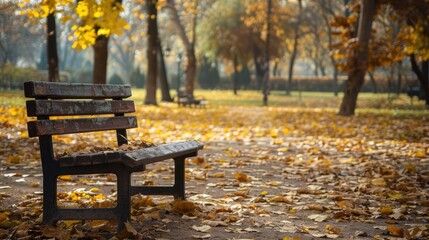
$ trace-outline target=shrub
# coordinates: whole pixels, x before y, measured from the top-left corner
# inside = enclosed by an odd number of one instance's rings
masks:
[[[123,84],[123,80],[122,79],[119,75],[115,73],[116,74],[113,74],[110,78],[108,82],[110,84]]]
[[[145,76],[141,71],[139,67],[135,68],[134,68],[133,72],[132,72],[130,77],[130,81],[129,81],[132,87],[140,88],[144,88],[145,84],[146,81]]]
[[[47,72],[37,70],[33,68],[21,68],[11,65],[4,65],[0,67],[0,89],[23,89],[23,83],[27,81],[46,81],[48,80],[47,76]]]

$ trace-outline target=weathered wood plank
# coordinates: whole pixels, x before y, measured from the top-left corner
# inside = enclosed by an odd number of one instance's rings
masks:
[[[74,155],[62,157],[58,159],[58,160],[60,167],[68,167],[79,166],[96,165],[107,164],[119,162],[121,161],[121,156],[120,152],[108,151],[102,151],[104,152],[91,153],[78,155]]]
[[[127,98],[131,96],[131,87],[128,85],[97,84],[65,83],[40,82],[33,81],[31,82],[24,82],[24,89],[25,97],[32,98],[41,98],[64,99],[83,99],[87,98],[92,99],[120,98]]]
[[[169,143],[161,145],[155,147],[145,148],[137,150],[124,153],[122,158],[123,158],[124,163],[131,167],[142,165],[177,157],[182,156],[189,154],[194,153],[203,148],[203,144],[195,140],[189,140],[191,141],[186,141]]]
[[[101,100],[85,101],[75,101],[53,100],[31,100],[26,102],[28,116],[61,116],[82,115],[105,114],[124,113],[128,113],[135,112],[135,107],[133,101],[105,101]]]
[[[45,120],[31,121],[27,122],[29,137],[32,137],[48,135],[56,135],[74,133],[79,133],[88,132],[109,130],[124,129],[133,128],[137,127],[137,119],[133,116],[126,117],[121,117],[99,118],[82,118],[76,119],[54,120]]]

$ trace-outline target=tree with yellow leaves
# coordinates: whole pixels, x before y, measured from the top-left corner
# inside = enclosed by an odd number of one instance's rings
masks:
[[[336,45],[333,52],[338,61],[340,69],[348,73],[343,99],[340,107],[339,114],[346,116],[354,115],[357,98],[364,81],[364,76],[367,71],[372,71],[375,67],[390,65],[396,62],[402,61],[406,56],[410,56],[412,68],[416,74],[427,97],[425,105],[429,106],[429,66],[428,62],[429,58],[429,20],[427,17],[429,13],[429,2],[425,1],[413,0],[402,1],[398,0],[382,0],[372,1],[361,0],[352,6],[352,13],[348,16],[337,16],[333,24],[339,31],[336,37],[342,39],[340,43]],[[379,30],[371,27],[375,18],[387,9],[392,6],[395,11],[391,13],[402,26],[394,38],[391,35],[387,34],[391,29],[380,35]],[[421,67],[417,62],[421,61]]]
[[[30,17],[39,19],[48,18],[48,41],[48,55],[52,54],[53,57],[48,57],[50,63],[55,62],[54,58],[53,48],[57,49],[53,42],[56,38],[55,31],[55,13],[61,16],[59,21],[64,22],[71,21],[73,34],[70,38],[72,39],[73,43],[72,47],[77,50],[83,50],[94,45],[94,62],[93,79],[94,83],[106,83],[107,59],[107,45],[109,36],[116,34],[122,34],[124,29],[128,29],[128,24],[120,15],[123,9],[120,1],[114,0],[103,0],[99,1],[93,0],[80,0],[76,3],[72,0],[42,0],[35,2],[28,0],[23,0],[19,5],[22,9],[21,13],[26,14]],[[50,71],[55,71],[52,69],[58,68],[58,57],[56,61],[57,68],[53,65],[49,66]]]

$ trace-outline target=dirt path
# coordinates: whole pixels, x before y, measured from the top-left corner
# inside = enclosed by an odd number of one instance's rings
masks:
[[[351,141],[349,149],[342,152],[319,138],[284,138],[280,141],[270,138],[255,138],[245,141],[214,141],[205,143],[205,148],[197,158],[189,160],[187,167],[187,198],[197,206],[184,214],[171,205],[172,197],[152,197],[153,205],[137,203],[146,197],[137,198],[131,223],[137,234],[128,233],[127,237],[149,239],[310,239],[318,238],[357,239],[371,238],[392,239],[403,237],[422,239],[429,236],[428,223],[428,159],[404,157],[386,158],[386,149],[381,146],[371,154],[354,149]],[[36,224],[40,214],[41,192],[41,170],[39,166],[6,165],[2,163],[1,168],[0,184],[1,214],[10,211],[9,218],[33,237],[42,235],[43,230]],[[69,196],[78,190],[101,193],[109,199],[115,187],[108,176],[85,176],[61,180],[60,191]],[[152,182],[171,184],[172,172],[169,162],[150,165],[145,175],[137,175],[133,178],[136,184]],[[108,223],[98,223],[84,230],[86,236],[101,237],[100,233],[109,227]],[[17,231],[17,227],[6,228],[0,228],[0,238],[13,238],[26,237],[25,233]],[[54,234],[78,237],[76,227],[72,231],[59,227]]]

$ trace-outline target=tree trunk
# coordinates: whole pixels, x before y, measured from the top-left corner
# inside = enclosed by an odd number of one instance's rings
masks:
[[[194,87],[196,78],[197,63],[195,55],[195,47],[194,47],[196,39],[196,34],[195,30],[196,26],[196,20],[197,14],[195,14],[193,21],[193,32],[192,39],[188,38],[184,27],[180,19],[179,15],[175,6],[175,0],[168,0],[168,8],[170,9],[171,15],[173,22],[176,26],[176,30],[178,35],[186,49],[186,53],[187,61],[185,69],[186,78],[185,81],[185,92],[188,94],[193,94]]]
[[[323,5],[322,5],[324,9],[328,8],[327,9],[329,10],[325,10],[325,12],[325,14],[322,14],[323,19],[328,31],[328,40],[329,46],[332,46],[333,42],[332,35],[332,29],[330,21],[328,18],[328,14],[327,12],[331,13],[331,15],[335,17],[335,16],[332,11],[332,6],[330,5],[327,7],[326,7]],[[337,97],[339,89],[338,88],[338,69],[337,67],[335,58],[331,55],[330,58],[333,70],[333,88],[334,96]],[[346,4],[346,2],[343,3]]]
[[[377,87],[377,85],[373,72],[368,72],[368,74],[370,78],[371,84],[372,82],[373,89],[373,93],[377,93],[378,92]]]
[[[263,84],[263,91],[262,89],[263,97],[263,106],[268,106],[269,85],[270,69],[269,65],[270,55],[269,49],[270,47],[270,40],[271,22],[270,18],[271,16],[272,0],[268,0],[267,19],[267,29],[265,47],[265,69],[264,67],[265,72]],[[298,0],[299,2],[302,0]]]
[[[161,90],[161,101],[168,102],[173,102],[173,100],[170,95],[170,90],[168,82],[167,74],[165,65],[161,42],[158,38],[158,62],[159,66],[158,70],[159,72],[158,77]]]
[[[338,68],[337,68],[335,59],[332,57],[331,56],[331,61],[333,65],[333,74],[334,90],[334,96],[337,97],[338,95],[339,90],[338,77]]]
[[[412,67],[413,72],[415,73],[420,83],[421,87],[425,96],[425,104],[426,108],[429,108],[429,60],[427,60],[421,63],[421,69],[419,66],[415,58],[415,54],[410,54],[410,59]]]
[[[52,13],[48,15],[47,20],[47,48],[48,70],[48,80],[51,82],[58,82],[59,80],[59,69],[58,54],[57,49],[56,28],[56,24],[55,15],[56,14]]]
[[[401,92],[402,86],[402,61],[401,61],[397,63],[397,79],[396,94],[399,96]]]
[[[238,58],[236,53],[234,56],[233,64],[234,66],[233,86],[233,91],[234,95],[237,95],[238,81]]]
[[[186,77],[185,84],[185,92],[192,95],[193,93],[195,83],[196,75],[196,71],[197,65],[194,48],[193,47],[191,48],[186,50],[187,60],[187,62],[185,70]]]
[[[352,57],[349,60],[349,65],[348,78],[346,84],[344,95],[339,111],[339,115],[346,116],[350,116],[354,115],[358,95],[364,82],[364,77],[367,69],[368,61],[368,51],[373,19],[375,13],[376,5],[375,1],[371,0],[362,0],[361,3],[357,41],[357,46],[353,49],[354,53]]]
[[[107,82],[107,72],[108,50],[108,38],[104,36],[101,36],[97,37],[96,41],[93,47],[94,54],[93,71],[93,83],[96,84],[106,84]]]
[[[272,74],[273,76],[277,76],[278,74],[277,69],[278,71],[278,67],[279,61],[276,60],[273,67]]]
[[[294,37],[293,50],[290,58],[289,65],[288,82],[288,86],[286,90],[286,95],[290,96],[291,94],[292,82],[294,65],[296,56],[297,56],[298,49],[299,33],[299,29],[301,21],[301,20],[302,0],[298,0],[299,8],[298,18],[297,21],[294,31]]]
[[[253,58],[253,64],[255,65],[256,79],[256,90],[261,90],[262,88],[262,83],[264,80],[265,72],[264,68],[263,63],[259,62],[258,59],[260,56],[254,53]],[[256,52],[258,52],[257,50]]]
[[[147,33],[148,37],[147,60],[148,58],[147,73],[146,95],[145,99],[144,104],[149,105],[157,105],[156,95],[157,81],[157,51],[158,41],[157,18],[157,7],[156,9],[157,0],[147,0],[146,3],[148,16],[150,16],[148,19],[148,26]]]

